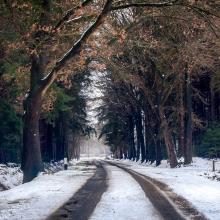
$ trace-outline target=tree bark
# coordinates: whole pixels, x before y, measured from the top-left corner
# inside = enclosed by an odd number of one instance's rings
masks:
[[[162,131],[166,147],[167,151],[168,158],[170,162],[170,166],[171,168],[175,168],[178,164],[175,148],[172,137],[170,131],[168,123],[166,119],[165,113],[163,108],[161,105],[159,108],[159,114],[162,125]]]
[[[47,124],[47,146],[46,144],[47,150],[47,154],[48,162],[52,160],[53,160],[53,125],[51,124]]]
[[[128,137],[129,135],[129,158],[130,160],[134,160],[135,158],[136,153],[134,139],[134,126],[133,117],[131,116],[129,116],[128,121],[129,127],[128,131],[129,131]]]
[[[211,123],[212,123],[216,120],[215,109],[215,93],[212,87],[210,89],[210,98],[211,112]]]
[[[23,177],[23,183],[28,182],[35,178],[38,174],[43,168],[41,154],[40,142],[39,129],[39,122],[41,103],[42,101],[41,96],[37,95],[30,97],[26,100],[25,111],[24,119],[23,138],[22,160],[21,168],[23,171],[24,176]]]
[[[136,147],[137,145],[136,152],[136,161],[139,161],[140,157],[140,141],[138,135],[138,130],[137,125],[135,126],[136,130]]]
[[[159,137],[160,128],[159,125],[159,121],[155,126],[155,136],[154,140],[155,144],[155,152],[156,166],[159,166],[161,164],[162,156],[161,145],[161,141]]]
[[[141,111],[139,108],[138,111],[136,115],[136,124],[137,140],[137,160],[139,160],[140,154],[140,150],[141,152],[141,162],[144,162],[145,158],[146,160],[145,153],[145,148],[144,144],[143,129],[142,122]]]
[[[23,179],[23,183],[28,182],[35,178],[38,174],[43,168],[41,154],[40,140],[39,127],[39,123],[40,113],[42,105],[42,92],[39,82],[42,76],[43,68],[44,64],[44,60],[42,56],[33,55],[31,58],[32,60],[31,72],[30,83],[30,91],[26,98],[24,102],[24,111],[25,111],[23,119],[24,120],[23,135],[23,140],[22,159],[21,168],[24,174]]]
[[[150,157],[149,156],[150,151],[149,153],[149,138],[150,140],[149,133],[149,126],[148,124],[146,112],[145,113],[145,119],[144,123],[145,129],[144,128],[145,134],[144,132],[145,136],[145,154],[146,162],[149,161]]]
[[[161,145],[161,141],[158,139],[157,138],[155,151],[156,155],[156,166],[159,166],[161,164],[162,156]]]
[[[192,133],[193,129],[192,118],[192,89],[191,78],[189,73],[186,73],[186,105],[187,109],[186,116],[186,140],[184,152],[184,163],[186,164],[190,164],[192,161],[192,155],[193,151],[192,146]]]
[[[184,85],[183,80],[184,82],[184,77],[181,77],[180,80],[180,86],[179,90],[180,96],[179,94],[180,103],[180,107],[179,112],[180,110],[179,117],[179,139],[178,152],[178,156],[181,157],[184,155],[185,143],[185,118],[184,101],[184,91],[183,87]]]
[[[62,160],[64,158],[65,148],[65,137],[64,126],[62,114],[61,113],[56,121],[55,136],[56,134],[56,158],[54,159],[58,160]]]

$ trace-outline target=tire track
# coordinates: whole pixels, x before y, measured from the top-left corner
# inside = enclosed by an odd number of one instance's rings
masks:
[[[207,220],[207,218],[197,210],[193,207],[192,207],[188,201],[169,190],[167,185],[144,175],[138,173],[125,167],[113,162],[105,161],[107,163],[113,166],[120,168],[131,175],[140,185],[145,193],[146,197],[149,198],[149,199],[156,209],[158,210],[165,220],[183,220],[187,219],[198,220]]]
[[[62,219],[69,220],[88,220],[90,215],[91,215],[97,204],[100,200],[103,193],[106,191],[107,187],[107,173],[103,166],[100,162],[94,161],[96,162],[94,162],[97,168],[94,175],[88,180],[82,188],[73,195],[74,196],[60,208],[50,216],[46,219],[49,220],[64,220]]]

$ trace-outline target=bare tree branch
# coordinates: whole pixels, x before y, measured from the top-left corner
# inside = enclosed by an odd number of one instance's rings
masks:
[[[220,18],[220,15],[218,15],[204,8],[199,7],[194,5],[186,4],[181,4],[181,5],[189,8],[202,14],[206,15],[210,15],[215,17]]]
[[[192,9],[197,13],[203,18],[210,28],[211,30],[217,38],[219,37],[218,33],[216,31],[214,26],[212,22],[209,18],[210,17],[206,16],[207,15],[203,13],[195,8],[196,9]]]
[[[179,2],[179,0],[175,0],[173,1],[169,1],[157,3],[136,3],[124,4],[116,6],[113,6],[111,10],[117,10],[129,8],[134,7],[152,7],[156,8],[156,7],[158,8],[163,7],[167,7],[172,6]]]
[[[80,16],[66,21],[66,23],[73,23],[85,21],[88,21],[88,19],[93,19],[97,16],[93,15],[89,15],[87,16]]]
[[[67,11],[66,13],[60,20],[53,29],[54,30],[58,29],[65,21],[69,20],[69,19],[75,12],[77,10],[88,5],[92,0],[84,0],[81,4]]]
[[[199,6],[191,4],[188,4],[182,1],[178,0],[172,0],[174,1],[169,1],[154,3],[145,2],[141,3],[136,3],[120,4],[119,2],[119,5],[113,6],[111,10],[117,10],[129,8],[134,7],[152,7],[157,8],[164,7],[168,7],[176,5],[186,7],[190,9],[191,9],[197,13],[209,16],[211,16],[215,17],[220,18],[220,15],[217,14],[207,9],[199,7]]]

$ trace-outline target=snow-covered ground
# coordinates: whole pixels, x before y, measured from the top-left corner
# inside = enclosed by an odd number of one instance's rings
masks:
[[[9,188],[13,187],[15,188],[0,192],[0,220],[40,220],[44,219],[65,203],[94,173],[96,167],[89,165],[85,165],[84,161],[95,159],[91,158],[83,158],[78,162],[73,160],[68,170],[53,173],[56,169],[48,167],[46,174],[41,174],[31,182],[14,187],[22,179],[22,175],[18,167],[13,167],[0,165],[0,183],[4,183]],[[212,161],[199,158],[194,158],[194,163],[189,166],[171,169],[165,160],[159,167],[155,167],[155,165],[143,164],[126,160],[114,160],[115,162],[120,163],[135,171],[158,180],[165,183],[176,193],[184,197],[196,207],[202,213],[212,220],[220,220],[220,181],[218,181],[220,166],[220,160],[216,164],[216,172],[212,172]],[[102,197],[90,219],[91,220],[110,220],[115,219],[122,220],[127,219],[131,220],[135,219],[143,219],[143,216],[148,216],[148,220],[161,219],[160,215],[154,208],[136,181],[128,174],[117,167],[107,166],[109,183],[109,187]]]
[[[15,164],[7,164],[9,165],[0,164],[0,191],[6,190],[14,187],[22,183],[22,180],[23,176],[21,171],[19,167]]]
[[[180,168],[170,169],[166,161],[163,161],[159,167],[155,167],[155,165],[143,164],[126,160],[121,160],[116,162],[128,165],[130,169],[145,175],[149,176],[167,184],[175,193],[184,197],[190,202],[201,212],[210,219],[215,220],[220,220],[220,181],[217,180],[217,178],[213,178],[213,176],[218,176],[220,169],[220,161],[217,161],[216,166],[216,173],[212,172],[212,161],[204,159],[198,158],[194,158],[194,162],[192,165]]]
[[[86,166],[80,163],[78,164],[74,163],[67,171],[61,171],[54,174],[42,174],[29,183],[23,184],[6,191],[0,192],[0,220],[40,220],[44,219],[48,216],[58,208],[70,198],[87,180],[87,179],[91,177],[95,170],[95,166]]]
[[[127,173],[120,169],[116,167],[111,166],[107,166],[108,175],[109,181],[109,186],[107,191],[103,195],[95,210],[89,220],[113,220],[111,219],[120,220],[137,220],[142,219],[146,216],[148,220],[158,220],[162,218],[145,195],[145,194],[137,182]]]
[[[0,191],[2,191],[10,189],[21,184],[22,184],[23,175],[19,164],[12,163],[9,163],[5,164],[0,164]],[[63,169],[63,161],[57,161],[59,162],[44,163],[44,173],[49,174],[55,173]],[[71,163],[76,163],[76,161],[74,161]]]

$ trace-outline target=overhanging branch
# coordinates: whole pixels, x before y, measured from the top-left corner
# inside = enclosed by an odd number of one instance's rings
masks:
[[[86,6],[93,0],[84,0],[81,4],[67,11],[66,13],[60,20],[53,29],[54,30],[58,29],[65,21],[69,20],[69,19],[75,12],[76,11],[81,8]]]
[[[155,8],[166,7],[175,5],[178,1],[179,3],[179,0],[174,0],[176,1],[169,1],[157,3],[134,3],[122,4],[117,6],[113,6],[111,10],[117,10],[129,8],[134,7],[153,7]]]
[[[186,2],[178,0],[174,0],[172,1],[168,1],[155,3],[151,2],[133,3],[126,3],[128,4],[119,3],[119,5],[113,6],[111,10],[113,11],[116,10],[124,9],[128,8],[137,7],[151,7],[156,8],[167,7],[174,6],[174,5],[186,7],[191,9],[197,12],[203,13],[203,14],[215,17],[220,18],[220,15],[217,14],[207,9],[199,7],[199,6],[188,3],[188,5]]]
[[[65,64],[69,59],[74,57],[79,52],[82,47],[82,46],[93,32],[102,24],[103,20],[107,15],[111,8],[111,6],[112,0],[107,0],[101,12],[92,25],[88,27],[78,40],[78,41],[75,42],[72,48],[66,53],[64,55],[61,59],[57,61],[53,68],[51,70],[46,77],[41,80],[41,88],[42,92],[45,92],[47,89],[53,82],[56,76],[56,74],[55,73],[59,71]]]
[[[189,8],[193,10],[208,16],[211,16],[215,17],[220,18],[220,15],[217,14],[210,11],[210,10],[203,8],[193,5],[185,4],[183,4],[181,5]]]
[[[52,84],[55,78],[55,73],[59,71],[65,64],[69,59],[73,57],[81,50],[82,46],[86,41],[91,34],[103,23],[103,20],[107,15],[110,11],[124,9],[132,7],[152,7],[157,8],[168,7],[172,6],[177,5],[185,7],[189,7],[188,5],[184,4],[178,0],[169,1],[154,3],[130,3],[113,6],[112,4],[113,0],[107,0],[101,12],[91,26],[89,26],[81,36],[78,41],[75,42],[72,48],[68,51],[64,55],[60,60],[58,60],[52,69],[49,73],[45,78],[41,80],[42,84],[41,89],[43,90],[41,91],[46,91],[48,87]],[[85,6],[91,2],[93,0],[85,0],[82,4],[82,5],[68,11],[64,17],[59,21],[55,28],[57,28],[70,18],[70,16],[73,15],[75,10]],[[194,7],[190,5],[192,10],[193,8]],[[210,14],[207,11],[206,14]]]

